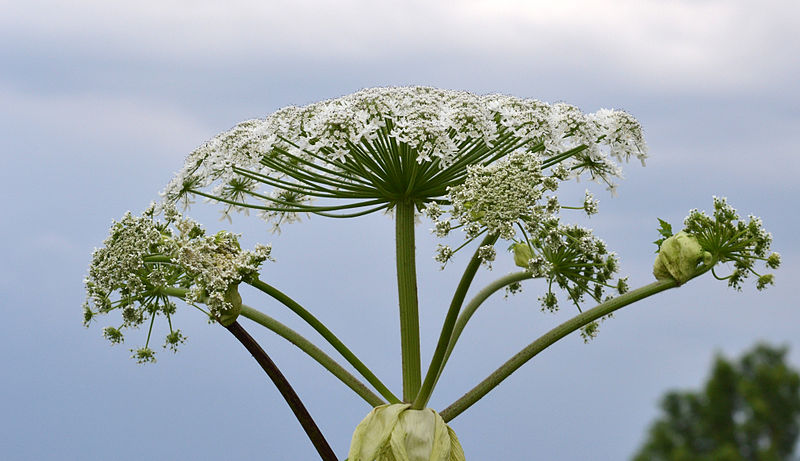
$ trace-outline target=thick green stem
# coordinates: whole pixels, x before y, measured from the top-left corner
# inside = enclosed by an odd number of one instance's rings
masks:
[[[445,356],[440,367],[439,373],[441,374],[465,326],[481,304],[490,296],[497,291],[507,286],[527,279],[531,279],[532,275],[528,272],[522,271],[506,275],[496,280],[488,285],[476,294],[474,298],[464,307],[457,320],[452,332]]]
[[[253,321],[267,328],[292,343],[325,368],[373,407],[385,404],[383,400],[329,356],[301,335],[290,328],[267,315],[249,306],[243,304],[240,315]]]
[[[232,324],[225,326],[250,353],[272,381],[288,405],[312,443],[323,461],[337,461],[337,457],[299,397],[285,377],[268,355],[238,322],[234,321]]]
[[[487,245],[493,245],[498,238],[497,234],[490,233],[484,239],[468,264],[454,294],[443,324],[439,339],[424,381],[412,405],[412,409],[423,409],[427,404],[439,377],[452,332],[468,290],[481,263],[480,248]]]
[[[439,413],[445,421],[450,421],[479,400],[498,385],[515,371],[540,352],[560,339],[593,321],[632,303],[679,285],[676,280],[665,280],[655,282],[611,299],[574,317],[551,330],[520,351],[480,383],[444,410]]]
[[[396,202],[395,208],[396,216],[396,259],[401,341],[403,392],[403,400],[410,403],[416,396],[420,387],[421,377],[418,302],[416,273],[415,254],[414,203],[410,200]]]
[[[385,399],[391,403],[400,403],[399,399],[377,378],[365,364],[358,359],[352,351],[348,348],[320,321],[298,303],[288,296],[274,287],[256,278],[247,278],[245,282],[277,300],[286,306],[304,320],[337,350]]]

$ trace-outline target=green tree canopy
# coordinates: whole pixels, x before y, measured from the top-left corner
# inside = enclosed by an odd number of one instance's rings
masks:
[[[715,360],[711,376],[701,392],[668,392],[661,402],[662,415],[652,424],[647,439],[633,460],[638,461],[774,461],[792,459],[800,428],[800,375],[785,363],[787,348],[775,348],[761,343],[734,364],[719,356]]]

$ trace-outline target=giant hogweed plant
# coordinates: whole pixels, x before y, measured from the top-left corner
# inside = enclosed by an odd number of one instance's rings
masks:
[[[420,87],[367,89],[348,96],[300,107],[286,107],[263,119],[243,122],[197,148],[162,193],[163,200],[137,217],[129,213],[113,225],[103,247],[95,250],[85,283],[88,294],[83,316],[87,325],[99,315],[120,311],[122,319],[102,332],[111,343],[123,343],[125,330],[142,326],[148,331],[143,346],[133,349],[133,358],[142,363],[155,361],[153,327],[158,318],[169,326],[163,347],[175,351],[186,336],[171,323],[178,303],[194,307],[213,322],[226,328],[248,349],[282,393],[323,460],[337,459],[321,432],[275,364],[238,322],[240,316],[268,329],[299,347],[373,408],[355,429],[348,455],[349,461],[453,461],[466,459],[457,438],[447,423],[470,407],[537,354],[568,334],[579,331],[586,341],[597,333],[598,322],[624,306],[683,284],[707,272],[738,290],[746,278],[755,276],[759,290],[774,282],[771,274],[756,273],[756,262],[777,269],[781,257],[769,251],[771,238],[757,217],[742,219],[724,199],[715,197],[712,215],[693,209],[677,234],[662,220],[652,283],[629,291],[625,278],[617,278],[618,258],[591,230],[563,222],[562,215],[576,209],[590,215],[598,212],[596,199],[587,191],[584,203],[562,204],[556,194],[562,182],[586,176],[614,191],[621,164],[635,157],[643,162],[648,154],[640,125],[630,114],[610,109],[586,114],[571,106],[501,95],[481,95]],[[394,393],[331,331],[307,309],[260,274],[262,264],[271,260],[269,245],[243,251],[235,234],[224,231],[210,236],[199,224],[178,212],[199,197],[221,206],[224,215],[254,209],[273,230],[311,215],[343,219],[387,211],[395,221],[397,298],[401,344],[402,389]],[[526,281],[540,279],[544,290],[538,298],[543,310],[557,310],[561,301],[576,305],[578,314],[530,343],[452,404],[438,412],[426,406],[465,326],[479,307],[494,293],[503,289],[515,293]],[[460,251],[469,257],[444,318],[438,341],[427,369],[421,366],[415,244],[416,221],[422,214],[432,222],[432,231],[444,240],[433,258],[444,267]],[[355,376],[311,341],[243,301],[237,287],[244,282],[303,318],[360,376]],[[473,291],[475,273],[499,257],[511,257],[520,269]]]

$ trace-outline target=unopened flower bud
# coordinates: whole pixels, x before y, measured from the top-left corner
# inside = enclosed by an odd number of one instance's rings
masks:
[[[681,284],[686,282],[695,274],[698,263],[702,260],[710,259],[710,255],[706,258],[702,248],[695,237],[683,231],[682,231],[665,240],[661,245],[653,269],[653,273],[657,280],[674,280]]]
[[[757,290],[761,290],[765,289],[768,285],[772,285],[774,282],[774,278],[773,274],[765,274],[767,275],[760,276],[757,282]]]
[[[374,408],[356,428],[354,432],[348,457],[349,461],[372,461],[376,459],[391,459],[407,461],[464,461],[465,457],[459,441],[452,430],[444,421],[440,415],[431,409],[416,410],[410,409],[411,404],[390,404]]]
[[[517,243],[511,246],[514,253],[514,261],[517,266],[527,269],[530,261],[533,257],[533,253],[531,249],[528,244],[524,243]]]
[[[773,252],[767,259],[766,265],[770,268],[775,269],[779,267],[780,266],[781,258],[779,253]]]

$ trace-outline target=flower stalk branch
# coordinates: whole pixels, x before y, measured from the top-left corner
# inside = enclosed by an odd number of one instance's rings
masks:
[[[494,281],[479,291],[465,306],[459,315],[451,334],[449,343],[444,358],[441,363],[439,373],[441,374],[458,340],[466,325],[473,315],[486,299],[488,299],[492,294],[501,289],[516,283],[533,278],[532,273],[525,271],[521,271],[506,275]]]
[[[261,280],[256,277],[250,277],[245,279],[245,283],[250,285],[277,300],[286,306],[305,321],[327,341],[338,352],[390,403],[399,403],[399,399],[376,377],[372,371],[321,322],[312,314],[291,298],[276,288]]]
[[[608,300],[591,309],[580,314],[554,328],[537,339],[508,360],[494,372],[440,413],[446,422],[452,420],[479,400],[537,354],[567,335],[594,321],[630,304],[661,292],[680,285],[675,279],[657,281]],[[707,271],[711,267],[704,267],[693,276],[695,277]]]
[[[295,331],[271,317],[243,303],[240,315],[261,325],[277,334],[296,346],[316,361],[363,399],[367,403],[373,407],[385,404],[383,400],[333,359],[307,339]]]
[[[467,293],[482,261],[480,249],[494,245],[498,238],[497,233],[491,233],[485,237],[472,257],[465,270],[454,294],[443,324],[439,339],[423,384],[411,407],[418,410],[425,408],[443,368],[445,356],[458,315]]]
[[[237,321],[225,327],[250,353],[273,382],[287,403],[309,438],[323,461],[337,461],[337,457],[297,394],[288,381],[268,355]]]
[[[401,341],[403,394],[403,402],[412,402],[420,388],[421,376],[418,301],[415,253],[414,204],[410,199],[395,204],[396,236],[396,259]]]
[[[375,394],[364,384],[351,374],[337,362],[303,336],[277,320],[254,308],[243,303],[241,307],[240,316],[247,318],[260,325],[272,331],[296,346],[312,358],[373,407],[387,403]],[[165,295],[185,300],[188,290],[183,288],[171,287],[163,287],[161,292]]]

